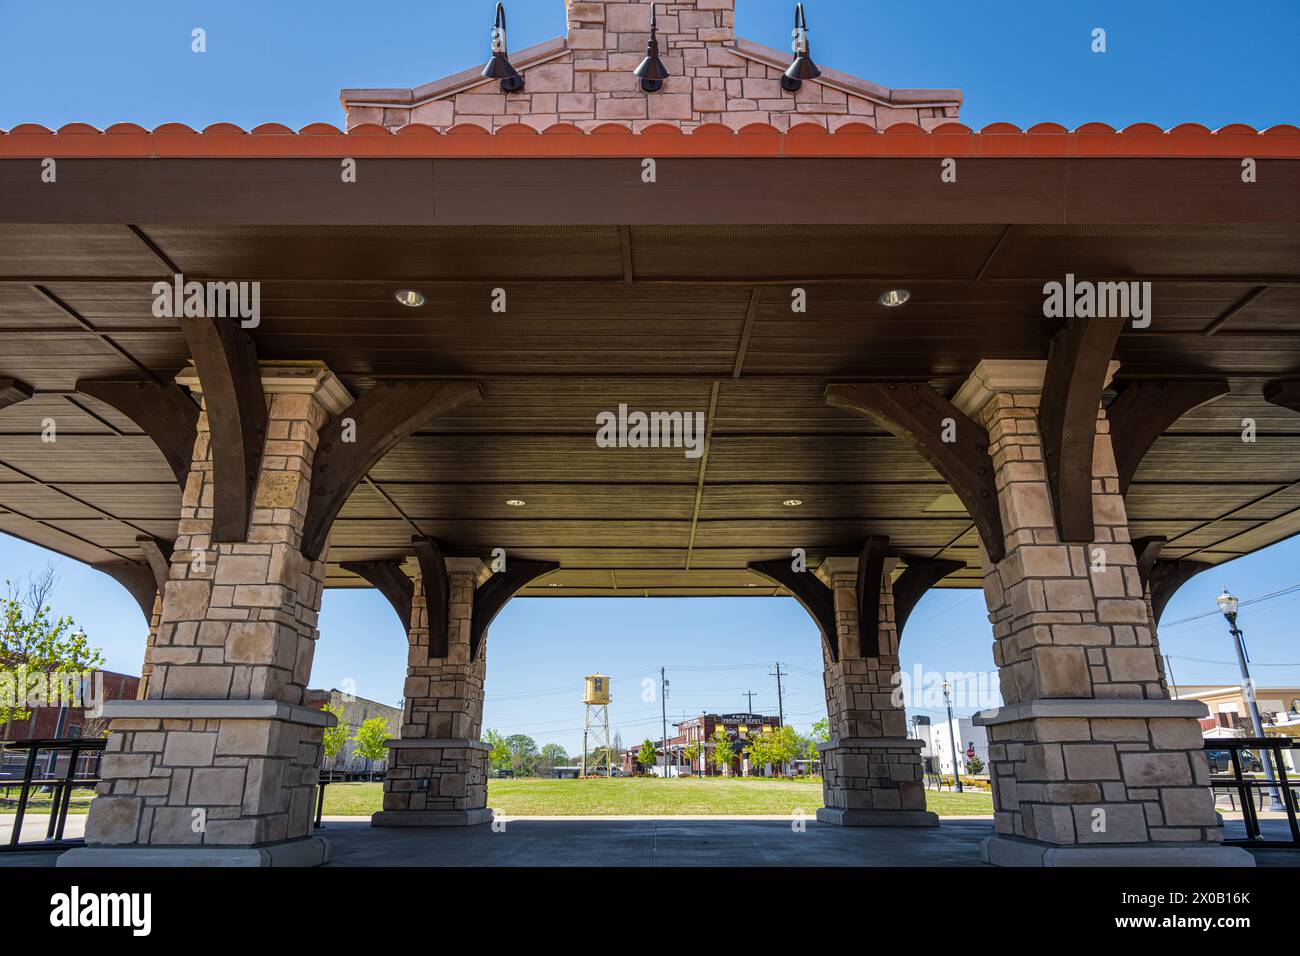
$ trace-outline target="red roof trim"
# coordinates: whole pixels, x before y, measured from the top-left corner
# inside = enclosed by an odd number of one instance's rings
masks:
[[[230,123],[211,124],[201,133],[179,123],[165,123],[150,132],[130,123],[115,124],[102,132],[82,123],[65,124],[57,133],[35,123],[0,132],[0,158],[266,158],[387,157],[391,158],[666,157],[1154,157],[1159,158],[1206,157],[1300,158],[1300,128],[1283,124],[1261,131],[1237,123],[1214,131],[1190,122],[1164,132],[1152,124],[1133,124],[1120,131],[1101,123],[1088,123],[1072,131],[1053,123],[1039,123],[1024,131],[1009,123],[993,123],[976,132],[954,121],[928,131],[904,122],[879,132],[864,124],[849,123],[832,133],[815,123],[798,124],[785,133],[765,124],[752,124],[737,132],[720,124],[706,124],[689,133],[668,124],[655,124],[637,134],[620,124],[604,124],[584,133],[572,124],[557,124],[540,131],[522,123],[504,127],[493,133],[475,125],[457,125],[443,132],[417,123],[395,130],[364,123],[345,133],[326,123],[314,123],[296,132],[276,123],[261,124],[249,133]]]

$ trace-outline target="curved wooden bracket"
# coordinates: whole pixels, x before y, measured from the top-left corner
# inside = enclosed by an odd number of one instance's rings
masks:
[[[1125,495],[1141,462],[1155,442],[1184,414],[1229,392],[1231,387],[1225,379],[1195,381],[1142,381],[1126,385],[1107,409],[1112,445],[1118,473],[1120,493]]]
[[[183,388],[173,383],[161,385],[151,381],[78,381],[75,387],[77,392],[96,399],[124,415],[145,432],[163,455],[183,490],[191,465],[200,409]]]
[[[158,593],[162,595],[166,583],[170,577],[170,569],[173,544],[146,534],[136,536],[136,542],[144,553],[148,564],[154,576]]]
[[[477,660],[484,636],[493,619],[510,599],[521,589],[537,578],[559,568],[559,563],[552,561],[533,561],[516,559],[508,562],[506,570],[495,574],[475,590],[470,638],[470,661]]]
[[[987,454],[988,436],[983,428],[924,383],[846,383],[827,385],[824,398],[827,404],[865,417],[902,439],[934,467],[963,502],[992,561],[1000,561],[1006,554],[992,463]],[[951,443],[943,440],[947,433],[956,434]]]
[[[1271,403],[1300,413],[1300,380],[1276,380],[1266,384],[1263,390],[1264,398]]]
[[[1047,482],[1061,542],[1090,542],[1095,538],[1092,497],[1093,463],[1099,405],[1109,365],[1124,322],[1119,319],[1071,319],[1051,340],[1038,417]]]
[[[236,542],[245,541],[253,508],[267,426],[268,410],[254,344],[233,319],[206,317],[182,316],[176,318],[186,339],[201,386],[210,433],[210,449],[213,471],[213,541]]]
[[[405,633],[410,634],[414,585],[403,569],[404,561],[397,559],[385,560],[350,562],[341,562],[340,567],[361,577],[380,592],[388,601],[400,619]]]
[[[946,576],[965,567],[965,562],[946,559],[909,559],[905,569],[894,582],[893,587],[895,623],[900,640],[906,623],[916,605],[924,594]]]
[[[1151,573],[1149,583],[1153,618],[1158,623],[1167,604],[1180,587],[1194,576],[1212,567],[1209,563],[1185,559],[1167,561],[1163,560],[1157,561]]]
[[[1133,547],[1137,559],[1139,576],[1144,588],[1149,589],[1152,614],[1157,625],[1167,603],[1181,586],[1192,577],[1214,565],[1187,559],[1171,560],[1161,560],[1158,555],[1167,541],[1164,537],[1152,536],[1133,540]]]
[[[426,603],[426,614],[431,658],[446,658],[449,652],[450,589],[445,557],[438,543],[430,537],[413,536],[412,544],[421,572],[422,588]]]
[[[869,537],[864,542],[858,560],[857,591],[859,618],[860,651],[862,658],[880,657],[879,622],[880,601],[888,537]]]
[[[158,594],[158,586],[153,569],[147,564],[127,561],[95,563],[93,568],[106,574],[113,578],[126,589],[137,602],[147,622],[151,623],[155,601]]]
[[[400,442],[435,416],[458,406],[482,400],[482,389],[477,383],[419,380],[379,382],[368,392],[337,416],[322,430],[313,464],[311,501],[304,527],[302,551],[311,560],[317,560],[324,549],[333,521],[356,486],[374,465]],[[345,425],[354,433],[355,441],[343,441]]]
[[[811,570],[802,572],[793,570],[789,559],[749,562],[747,568],[788,591],[812,617],[820,629],[832,662],[839,662],[838,634],[832,589],[822,582]]]
[[[5,377],[0,379],[0,410],[27,400],[32,397],[33,391],[31,387],[20,381],[12,378]]]

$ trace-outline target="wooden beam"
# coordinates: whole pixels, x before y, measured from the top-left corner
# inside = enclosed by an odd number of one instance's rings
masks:
[[[1264,398],[1272,404],[1300,412],[1300,379],[1293,379],[1289,380],[1278,380],[1267,383],[1263,390]]]
[[[246,540],[266,434],[268,412],[254,344],[233,318],[181,316],[176,319],[185,337],[199,377],[210,433],[210,450],[213,468],[213,541],[236,542]]]
[[[1196,381],[1144,381],[1127,384],[1107,409],[1112,445],[1118,472],[1120,494],[1125,495],[1141,462],[1156,441],[1184,414],[1229,392],[1230,386],[1225,379]]]
[[[423,380],[378,381],[372,389],[329,422],[321,432],[313,466],[311,499],[304,527],[302,551],[309,559],[316,560],[323,551],[333,521],[356,486],[379,460],[413,432],[441,413],[456,407],[482,401],[482,387],[476,383]],[[345,423],[350,423],[355,440],[343,441]]]
[[[1060,541],[1089,542],[1094,539],[1092,495],[1093,460],[1099,404],[1108,368],[1124,322],[1117,319],[1077,319],[1070,319],[1051,341],[1038,417],[1045,468]]]
[[[1156,561],[1150,575],[1149,584],[1153,619],[1158,623],[1168,602],[1181,586],[1192,577],[1214,566],[1209,563],[1185,559],[1171,561],[1161,560]]]
[[[900,641],[907,621],[919,600],[928,590],[949,574],[965,568],[965,562],[945,559],[909,559],[905,569],[894,582],[893,587],[895,624]]]
[[[30,386],[14,378],[5,377],[0,379],[0,409],[20,403],[32,397],[33,391]]]
[[[506,570],[496,573],[475,590],[470,639],[470,660],[476,662],[487,630],[495,616],[516,593],[535,579],[559,568],[560,563],[552,561],[532,561],[515,559],[508,562]]]
[[[1148,584],[1161,550],[1167,544],[1167,538],[1160,536],[1151,536],[1132,540],[1132,546],[1135,554],[1140,581],[1144,587]]]
[[[906,442],[938,471],[964,504],[992,561],[999,561],[1006,555],[992,464],[987,454],[988,436],[983,428],[924,383],[834,383],[827,386],[824,397],[827,404],[866,417]],[[955,435],[955,442],[943,442],[949,420]]]
[[[173,383],[160,385],[149,381],[77,381],[76,391],[104,403],[125,416],[145,432],[162,453],[183,491],[191,465],[199,413],[198,406],[181,387]]]
[[[404,561],[397,559],[354,562],[341,562],[340,567],[361,577],[385,597],[399,617],[406,633],[410,633],[414,590],[414,584],[403,569]]]
[[[147,564],[123,560],[116,562],[102,562],[91,566],[113,578],[126,589],[137,602],[147,622],[151,623],[155,600],[159,592],[153,569]]]
[[[154,576],[157,593],[163,594],[166,583],[170,577],[170,567],[173,548],[172,543],[160,540],[150,535],[144,534],[136,536],[137,543],[145,554],[147,562]]]
[[[429,658],[447,658],[449,651],[449,628],[450,588],[444,553],[435,539],[423,536],[413,536],[412,545],[420,568],[423,594],[426,602],[426,615],[429,634]]]
[[[799,572],[793,570],[788,557],[774,560],[749,562],[748,569],[771,581],[787,591],[801,604],[819,626],[831,661],[839,662],[839,649],[833,591],[810,570]]]
[[[872,536],[864,541],[858,560],[857,588],[860,646],[860,655],[865,658],[880,657],[879,622],[880,599],[888,537]]]

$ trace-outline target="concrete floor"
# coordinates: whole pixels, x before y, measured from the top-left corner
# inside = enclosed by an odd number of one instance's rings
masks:
[[[428,829],[372,828],[366,818],[327,818],[325,828],[316,832],[331,842],[331,867],[601,866],[788,867],[814,866],[875,867],[982,867],[978,843],[993,832],[990,818],[945,818],[938,828],[844,828],[807,821],[802,832],[793,829],[789,818],[640,818],[511,818],[500,832],[487,827]],[[0,853],[0,866],[52,866],[59,853],[53,851]],[[1260,867],[1300,867],[1300,850],[1258,850],[1253,852]],[[1283,840],[1288,834],[1285,820],[1264,820],[1265,835]]]

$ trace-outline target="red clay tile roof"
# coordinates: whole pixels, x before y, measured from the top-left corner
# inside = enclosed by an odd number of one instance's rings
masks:
[[[1280,124],[1261,131],[1239,123],[1212,130],[1197,124],[1183,124],[1167,131],[1143,122],[1118,130],[1101,123],[1089,123],[1070,131],[1055,123],[1039,123],[1024,131],[1009,123],[994,123],[976,131],[954,121],[928,132],[913,124],[896,124],[880,132],[864,124],[849,124],[832,133],[816,124],[800,124],[783,133],[771,126],[755,124],[734,132],[724,125],[704,125],[687,134],[674,125],[655,125],[635,134],[623,125],[609,124],[585,132],[572,125],[558,124],[539,132],[521,123],[491,132],[474,125],[455,126],[443,132],[419,123],[394,130],[363,123],[345,133],[330,124],[314,123],[296,132],[280,124],[263,124],[249,132],[229,123],[213,124],[200,132],[178,123],[165,123],[151,131],[130,123],[116,124],[103,131],[82,123],[67,124],[56,131],[31,123],[0,132],[0,158],[297,158],[350,157],[419,158],[774,157],[1201,158],[1223,157],[1300,158],[1300,127]]]

